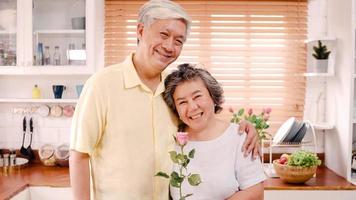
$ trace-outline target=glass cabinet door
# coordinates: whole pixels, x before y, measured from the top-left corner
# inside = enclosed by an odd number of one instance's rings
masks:
[[[0,66],[16,66],[16,60],[17,33],[16,35],[17,29],[17,1],[15,0],[1,0],[0,3]]]
[[[86,65],[86,49],[85,24],[86,20],[85,13],[85,0],[63,0],[59,1],[47,0],[33,0],[33,66],[63,66]]]

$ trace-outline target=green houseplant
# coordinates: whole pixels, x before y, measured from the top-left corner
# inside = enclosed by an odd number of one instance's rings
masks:
[[[327,72],[328,68],[328,59],[331,52],[332,51],[328,51],[327,46],[323,44],[320,40],[318,40],[318,44],[317,46],[313,46],[314,53],[312,54],[315,59],[315,71],[320,73],[324,73]]]
[[[255,114],[253,113],[253,109],[248,109],[246,115],[245,113],[245,109],[241,108],[238,112],[235,113],[233,109],[231,107],[229,110],[232,114],[231,122],[234,123],[238,123],[243,119],[253,124],[253,125],[256,129],[260,144],[263,140],[270,139],[272,138],[270,134],[265,130],[269,128],[269,122],[268,122],[272,109],[270,108],[264,108],[260,114]]]

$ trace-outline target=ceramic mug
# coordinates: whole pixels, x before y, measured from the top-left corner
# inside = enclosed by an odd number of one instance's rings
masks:
[[[80,97],[83,87],[82,83],[81,85],[76,85],[76,90],[78,98]]]
[[[54,98],[57,99],[61,99],[62,97],[63,91],[67,90],[66,89],[66,86],[62,85],[53,85],[52,87],[54,95]]]

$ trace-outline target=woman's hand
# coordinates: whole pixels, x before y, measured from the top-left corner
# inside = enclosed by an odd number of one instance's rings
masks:
[[[247,136],[242,148],[241,150],[242,152],[243,150],[245,158],[252,150],[253,155],[253,159],[255,159],[259,156],[261,152],[260,150],[260,146],[256,129],[255,128],[251,123],[245,120],[241,120],[239,124],[239,133],[241,134],[245,132],[247,133]]]

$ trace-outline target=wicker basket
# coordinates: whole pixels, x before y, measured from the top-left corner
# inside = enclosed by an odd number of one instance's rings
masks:
[[[282,181],[289,183],[303,183],[307,181],[311,178],[313,177],[313,176],[316,172],[317,166],[310,167],[304,168],[306,167],[301,167],[284,165],[280,164],[275,160],[274,162],[273,160],[273,165],[277,175],[279,176]]]

